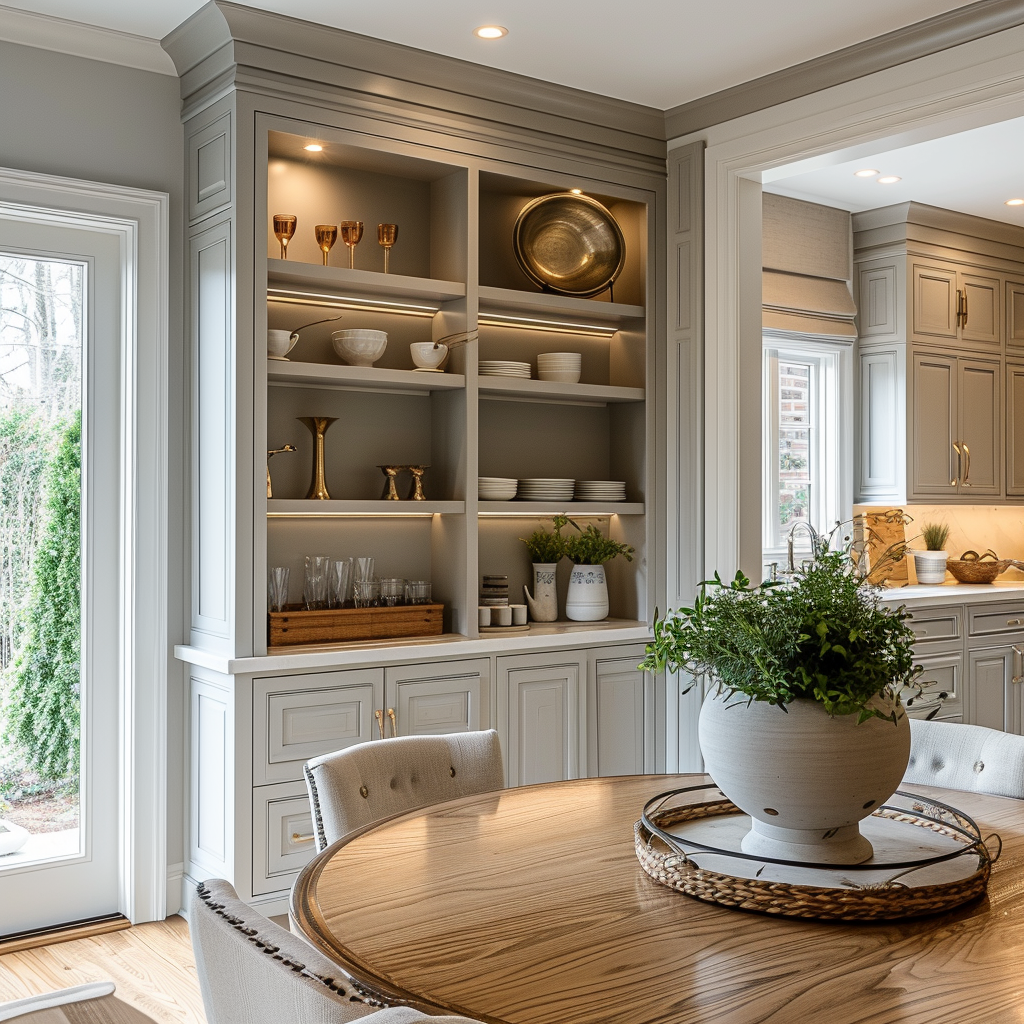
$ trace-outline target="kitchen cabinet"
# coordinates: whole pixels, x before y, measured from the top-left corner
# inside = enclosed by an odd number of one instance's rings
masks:
[[[1005,438],[1006,446],[1005,469],[1005,489],[1007,496],[1024,496],[1024,363],[1007,359],[1005,367],[1006,388],[1005,407]]]
[[[385,716],[383,727],[387,735],[437,735],[480,730],[490,728],[490,663],[487,658],[422,665],[407,665],[391,667],[385,670]]]
[[[926,264],[914,262],[912,269],[912,339],[923,344],[950,343],[965,343],[972,347],[988,347],[998,351],[1001,345],[1001,329],[1002,282],[999,276],[969,273],[948,264]]]
[[[605,657],[593,653],[588,668],[587,727],[588,776],[595,777],[636,774],[654,771],[654,680],[651,674],[639,671],[637,666],[644,656],[644,648],[638,647],[618,657]]]

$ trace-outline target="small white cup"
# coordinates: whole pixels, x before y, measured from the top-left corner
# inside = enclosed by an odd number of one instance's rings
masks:
[[[512,620],[512,625],[527,625],[527,606],[519,604],[510,605]]]
[[[509,606],[500,606],[493,609],[495,624],[499,626],[508,626],[512,625],[512,608]]]
[[[492,617],[491,614],[492,610],[490,607],[482,606],[478,606],[478,622],[479,626],[484,627],[490,626]]]

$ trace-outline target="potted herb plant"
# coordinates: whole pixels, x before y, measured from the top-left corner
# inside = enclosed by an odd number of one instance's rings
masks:
[[[604,564],[621,555],[631,562],[634,548],[605,536],[595,524],[589,524],[584,530],[571,520],[562,520],[573,526],[577,532],[564,538],[564,553],[574,565],[570,578],[566,606],[567,618],[577,621],[598,621],[607,617],[609,609],[607,582]]]
[[[534,586],[533,595],[525,585],[524,592],[529,609],[530,617],[537,622],[555,621],[558,616],[556,581],[557,564],[564,555],[564,541],[560,532],[564,522],[556,522],[554,531],[538,529],[528,537],[519,539],[525,544],[533,562]]]
[[[918,583],[925,584],[942,584],[945,579],[948,554],[945,549],[950,529],[946,524],[928,523],[923,526],[921,536],[925,544],[925,550],[912,550]]]
[[[728,585],[717,576],[701,585],[693,605],[655,618],[654,637],[641,668],[690,673],[689,687],[710,682],[699,720],[699,740],[707,771],[730,800],[752,817],[752,827],[741,845],[746,853],[808,863],[857,863],[870,858],[873,850],[857,824],[894,793],[907,768],[911,733],[901,695],[914,693],[913,634],[902,610],[884,606],[844,551],[828,550],[828,541],[819,541],[812,562],[788,580],[754,586],[741,573]]]

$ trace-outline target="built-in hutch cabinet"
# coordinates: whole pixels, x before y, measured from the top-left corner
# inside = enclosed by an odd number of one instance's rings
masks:
[[[863,504],[1014,501],[1024,497],[1024,248],[1024,229],[913,203],[853,215],[860,362],[855,501]]]
[[[316,754],[387,736],[499,729],[509,785],[656,769],[656,679],[637,671],[655,604],[662,511],[655,476],[659,389],[664,389],[664,300],[659,287],[665,195],[664,144],[644,108],[581,94],[230,4],[212,3],[164,41],[182,77],[187,162],[189,255],[191,590],[189,643],[176,650],[189,675],[187,879],[228,877],[244,897],[279,913],[291,882],[314,848],[301,766]],[[435,639],[267,649],[267,567],[291,567],[290,601],[301,601],[304,555],[373,556],[377,576],[429,580],[444,609],[444,634]],[[523,537],[561,511],[634,546],[635,558],[609,564],[611,619],[594,624],[550,623],[519,635],[480,636],[476,610],[481,574],[506,573],[514,602],[532,580]],[[585,299],[539,291],[520,270],[512,251],[513,223],[531,198],[578,188],[608,208],[625,238],[625,262],[613,292]],[[476,495],[480,476],[626,480],[627,500],[617,503],[482,501]],[[548,350],[582,353],[582,378],[575,385],[478,374],[480,359],[530,361]],[[370,328],[388,332],[388,347],[373,367],[345,366],[332,351],[331,332],[340,328]],[[425,501],[382,501],[383,464],[426,465]],[[478,339],[453,349],[444,373],[415,370],[408,345],[469,331]],[[327,500],[308,500],[314,439],[299,417],[332,418],[325,440]],[[313,225],[363,221],[353,269],[340,236],[324,267]],[[303,331],[286,361],[267,359],[265,332],[338,317]],[[284,260],[271,221],[279,213],[295,215],[299,223]],[[400,225],[386,274],[377,223]],[[268,493],[267,451],[295,446],[271,461]],[[559,577],[563,604],[569,566]]]

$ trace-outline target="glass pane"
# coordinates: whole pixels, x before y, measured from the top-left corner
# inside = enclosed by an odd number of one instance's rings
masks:
[[[778,364],[779,421],[778,426],[779,447],[778,457],[778,521],[780,535],[786,535],[797,520],[809,520],[812,488],[811,471],[811,387],[813,368],[811,364],[791,361],[780,358]]]
[[[22,849],[1,859],[0,866],[79,852],[80,659],[80,598],[81,438],[84,265],[0,253],[0,852],[15,841],[19,825],[30,833]]]

